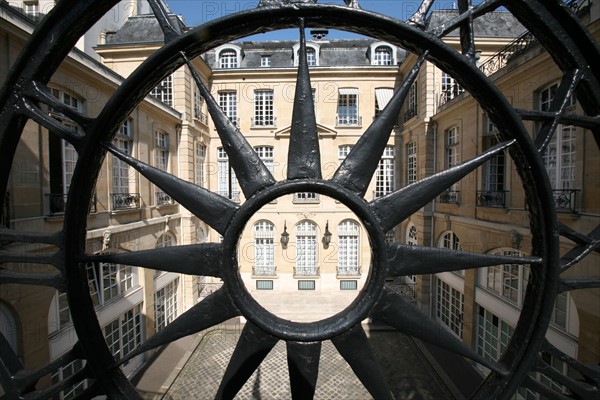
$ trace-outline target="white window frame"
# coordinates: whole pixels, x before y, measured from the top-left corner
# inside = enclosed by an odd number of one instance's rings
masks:
[[[441,91],[440,104],[443,104],[453,99],[461,94],[465,91],[451,75],[443,71],[442,70],[441,85]]]
[[[496,362],[505,351],[513,334],[514,329],[511,325],[480,305],[477,305],[477,323],[476,350],[479,355],[491,361]]]
[[[343,220],[338,226],[338,275],[360,275],[360,226],[357,222],[350,220]]]
[[[395,150],[393,146],[386,146],[383,155],[379,162],[376,174],[375,190],[374,197],[376,198],[384,196],[391,193],[395,190]]]
[[[337,117],[336,124],[338,126],[360,126],[359,101],[359,93],[357,88],[340,88],[338,92]]]
[[[372,65],[389,66],[393,65],[393,51],[391,47],[386,45],[379,45],[374,49],[373,54],[373,60]]]
[[[224,48],[218,52],[219,68],[224,69],[234,69],[239,67],[239,54],[237,50],[233,48]]]
[[[274,91],[271,89],[258,89],[254,91],[254,113],[252,126],[267,126],[271,127],[275,125],[274,108]]]
[[[254,275],[267,276],[274,276],[276,270],[274,258],[274,225],[269,221],[263,220],[257,222],[254,226],[254,246],[255,250],[254,271]]]
[[[176,278],[160,289],[154,294],[155,310],[155,331],[159,332],[176,319],[178,314],[179,300],[179,278]]]
[[[320,47],[317,43],[306,43],[307,55],[307,63],[309,67],[320,66],[319,54],[320,56]],[[294,66],[299,66],[299,58],[300,56],[299,51],[300,45],[299,43],[293,46],[294,62]]]
[[[111,159],[112,161],[112,190],[113,194],[130,194],[130,187],[132,170],[129,164],[121,160],[117,157],[113,155]],[[132,119],[127,119],[122,125],[114,138],[113,143],[117,149],[118,149],[123,153],[131,156],[133,152],[133,123]]]
[[[309,220],[305,220],[296,225],[296,262],[295,271],[296,275],[301,275],[314,276],[318,275],[319,271],[317,263],[318,257],[317,234],[317,225],[313,222]]]
[[[138,270],[137,267],[112,263],[89,263],[86,267],[91,297],[95,307],[101,307],[117,299],[122,297],[135,288],[139,286]]]
[[[170,159],[169,134],[163,131],[157,130],[155,133],[155,166],[159,169],[163,171],[168,172]]]
[[[165,104],[172,107],[173,105],[173,94],[174,90],[173,87],[173,76],[169,75],[162,80],[150,93],[150,95]]]
[[[74,360],[65,366],[59,368],[55,372],[51,374],[51,379],[52,385],[63,382],[80,371],[85,368],[86,362],[85,360]],[[74,383],[73,385],[58,393],[58,400],[69,400],[73,399],[78,395],[84,392],[88,387],[89,383],[87,379]]]
[[[406,104],[404,116],[404,122],[418,115],[418,83],[414,82],[410,87],[408,92]]]
[[[234,125],[238,126],[238,114],[237,95],[237,91],[233,90],[223,90],[218,92],[219,101],[219,105],[225,114]]]
[[[482,269],[480,276],[480,285],[497,296],[518,306],[522,306],[529,277],[529,269],[528,265],[512,264],[490,266]],[[495,250],[490,254],[514,257],[523,257],[523,253],[516,249],[507,248]]]
[[[274,173],[274,148],[271,146],[255,146],[254,150],[262,161],[269,172],[273,175]]]
[[[237,178],[235,173],[236,172],[229,168],[229,161],[228,156],[224,148],[220,147],[217,150],[217,193],[222,196],[227,198],[231,197],[232,200],[239,201],[240,195]],[[231,178],[232,182],[231,189],[232,193],[229,193],[229,175],[230,171],[232,175]]]
[[[462,339],[463,331],[464,299],[464,294],[444,281],[438,278],[436,286],[436,318],[455,335]]]
[[[195,148],[195,184],[204,187],[205,185],[205,164],[207,148],[205,144],[197,142]]]
[[[417,156],[418,158],[417,151],[417,145],[416,141],[410,141],[406,146],[406,150],[407,168],[406,166],[407,174],[407,184],[411,184],[417,182],[417,161],[418,163]]]
[[[272,61],[271,55],[261,55],[261,62],[260,66],[263,67],[271,67]]]

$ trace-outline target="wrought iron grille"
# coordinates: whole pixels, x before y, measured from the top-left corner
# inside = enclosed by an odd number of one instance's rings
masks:
[[[61,0],[35,31],[5,80],[0,96],[0,196],[5,199],[19,140],[28,121],[35,122],[52,137],[71,143],[78,156],[68,195],[57,200],[56,210],[64,212],[64,227],[55,233],[0,229],[0,243],[46,245],[54,250],[46,254],[7,248],[1,252],[0,284],[47,287],[69,305],[69,317],[80,339],[65,354],[36,369],[28,369],[2,333],[0,337],[0,379],[5,398],[49,399],[84,382],[89,386],[74,395],[81,400],[103,395],[113,399],[141,399],[120,368],[135,357],[239,315],[248,319],[215,397],[232,399],[278,341],[286,341],[292,398],[314,398],[322,341],[330,340],[375,399],[394,398],[374,355],[361,322],[368,316],[406,334],[427,341],[466,358],[490,371],[483,385],[473,393],[472,399],[510,399],[520,386],[550,399],[596,399],[600,382],[597,367],[571,358],[544,339],[560,293],[600,286],[598,277],[573,278],[561,275],[599,249],[599,227],[583,234],[556,221],[555,199],[540,154],[544,152],[558,124],[566,120],[592,134],[597,146],[600,142],[600,53],[598,46],[565,3],[557,0],[485,0],[476,4],[466,0],[459,0],[457,15],[439,26],[428,25],[435,0],[423,0],[415,14],[404,20],[389,18],[360,8],[355,0],[343,5],[317,4],[316,0],[261,0],[256,8],[211,21],[187,32],[174,23],[163,0],[149,0],[166,42],[122,83],[95,118],[54,98],[48,82],[81,36],[115,5],[118,0]],[[238,276],[237,242],[246,224],[258,209],[284,195],[310,192],[329,196],[348,207],[363,223],[372,248],[370,277],[354,302],[335,316],[312,323],[295,323],[267,312],[251,297]],[[354,31],[403,48],[415,55],[409,59],[413,66],[401,79],[389,104],[365,131],[331,179],[322,179],[320,139],[315,117],[304,29],[315,25]],[[239,130],[240,124],[228,120],[190,60],[222,44],[262,31],[298,27],[300,48],[285,179],[277,181]],[[402,107],[426,61],[449,73],[471,94],[498,129],[500,143],[457,165],[370,201],[364,199],[399,115],[405,109],[404,120],[417,116],[417,107]],[[508,149],[522,183],[528,207],[532,247],[532,256],[500,256],[459,250],[385,242],[386,234],[494,156]],[[167,77],[182,66],[193,76],[246,198],[242,205],[141,161],[111,144],[117,131],[139,103]],[[498,265],[529,266],[531,272],[522,309],[504,354],[497,359],[486,358],[461,341],[400,294],[385,286],[385,279],[417,274],[428,275],[463,270],[467,273]],[[108,152],[138,171],[171,201],[176,201],[222,236],[223,242],[109,253],[86,250],[86,229],[95,186]],[[210,287],[215,290],[148,339],[123,355],[108,346],[93,307],[86,263],[136,266],[188,275],[220,278],[224,284]],[[474,22],[501,6],[517,17],[553,59],[563,76],[549,112],[514,109],[492,80],[476,67]],[[42,387],[42,381],[75,363],[86,366],[70,377]],[[551,370],[550,355],[580,374],[577,380]],[[564,116],[566,101],[575,92],[584,115]],[[78,125],[80,130],[48,116],[47,108],[56,110]],[[530,371],[561,383],[560,392],[531,377]],[[458,30],[461,52],[439,40]],[[533,140],[522,121],[544,122]],[[558,234],[575,243],[563,256],[559,253]],[[299,280],[299,288],[314,290],[315,280]],[[53,272],[35,270],[34,265],[46,265]],[[110,235],[104,236],[102,246],[110,245]]]

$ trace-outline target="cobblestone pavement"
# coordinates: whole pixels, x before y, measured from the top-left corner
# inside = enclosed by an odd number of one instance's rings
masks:
[[[453,398],[442,382],[425,360],[411,338],[396,332],[384,331],[374,331],[369,334],[371,344],[384,372],[396,399],[425,400],[444,400]],[[221,379],[239,337],[239,330],[224,330],[220,329],[207,333],[165,395],[163,400],[213,400]],[[366,400],[372,398],[337,351],[330,341],[323,342],[315,400]],[[285,342],[280,341],[270,353],[237,395],[236,400],[283,400],[291,398],[288,372],[287,367]]]

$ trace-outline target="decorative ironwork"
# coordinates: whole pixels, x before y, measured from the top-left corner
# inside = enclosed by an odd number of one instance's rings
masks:
[[[315,277],[320,276],[320,267],[316,266],[312,267],[300,267],[294,266],[293,271],[294,278],[295,277]]]
[[[47,264],[58,270],[54,276],[0,270],[0,283],[45,286],[68,292],[70,310],[80,342],[60,358],[35,371],[28,370],[0,334],[2,389],[8,398],[48,398],[77,383],[89,379],[94,384],[77,398],[85,399],[103,395],[116,399],[141,399],[119,367],[139,355],[242,314],[248,320],[215,397],[232,399],[278,341],[286,340],[293,399],[314,397],[322,341],[329,338],[373,397],[379,400],[393,397],[360,322],[369,315],[406,334],[437,345],[489,369],[491,373],[471,399],[510,398],[521,383],[549,398],[566,397],[531,381],[526,374],[533,368],[549,374],[540,350],[559,358],[583,376],[582,382],[559,376],[560,382],[579,397],[596,397],[600,383],[597,372],[551,347],[544,339],[557,291],[600,286],[596,279],[564,280],[559,276],[597,248],[597,230],[585,235],[557,224],[552,191],[536,147],[519,116],[489,79],[475,70],[473,21],[500,5],[516,15],[552,56],[563,72],[566,86],[574,86],[587,115],[600,115],[599,50],[583,27],[556,0],[485,1],[474,6],[465,0],[458,0],[460,16],[438,27],[424,27],[434,0],[425,0],[407,23],[351,7],[315,3],[310,0],[261,0],[259,8],[227,16],[182,34],[172,26],[162,0],[149,0],[169,44],[152,55],[123,83],[97,117],[90,118],[72,110],[60,110],[82,127],[84,135],[37,111],[34,104],[41,102],[59,108],[46,94],[48,81],[80,37],[118,1],[60,0],[35,33],[10,72],[0,96],[0,198],[5,198],[12,161],[24,126],[30,118],[49,129],[50,134],[70,142],[79,154],[66,207],[63,231],[56,234],[1,232],[3,241],[52,244],[61,250],[55,255],[3,254],[3,262]],[[360,218],[370,239],[373,257],[370,276],[352,306],[325,320],[301,324],[279,318],[260,307],[244,288],[238,271],[237,244],[244,227],[257,210],[281,196],[300,192],[317,192],[340,201]],[[385,40],[421,56],[381,115],[370,125],[330,180],[322,179],[319,142],[306,57],[305,23],[347,30]],[[219,45],[266,29],[299,27],[301,47],[289,149],[287,179],[277,183],[236,126],[229,122],[197,75],[189,59]],[[412,83],[425,59],[448,71],[473,96],[499,130],[502,143],[467,161],[370,202],[363,199]],[[529,257],[511,257],[466,253],[456,250],[385,243],[385,234],[491,158],[510,147],[529,205],[532,240],[539,254]],[[191,70],[247,200],[241,205],[138,160],[110,145],[116,131],[144,96],[170,73],[185,64]],[[511,353],[499,360],[484,359],[400,295],[383,286],[387,277],[434,273],[508,264],[530,264],[532,272],[520,319],[508,347]],[[223,236],[223,242],[96,256],[85,253],[86,220],[95,184],[106,150],[118,157]],[[78,263],[88,259],[221,278],[225,284],[126,355],[117,360],[106,345],[88,290],[86,272]],[[86,368],[71,378],[47,389],[36,389],[35,383],[74,360],[86,361]],[[460,30],[462,53],[438,39],[455,30]],[[577,243],[561,260],[557,232]],[[599,122],[589,121],[598,144]],[[546,116],[549,122],[558,123],[558,116]]]
[[[356,266],[344,267],[338,266],[337,271],[337,276],[357,276],[361,275],[361,268],[360,266]]]
[[[277,272],[276,266],[260,266],[262,267],[253,266],[253,270],[252,275],[255,276],[276,276],[277,274],[276,270]]]
[[[444,192],[440,195],[440,203],[455,204],[460,204],[460,191],[453,190],[449,190]]]
[[[411,302],[416,302],[416,283],[389,283],[385,285],[390,288],[394,293],[396,293],[402,297],[405,298]]]
[[[477,191],[477,206],[494,207],[506,207],[506,198],[508,191]]]
[[[141,206],[141,197],[139,193],[111,193],[112,203],[112,210],[122,210],[139,209]]]
[[[68,194],[47,194],[46,197],[48,198],[49,210],[49,215],[61,215],[65,213],[67,205]],[[89,212],[92,213],[97,213],[97,205],[96,196],[97,195],[93,194],[90,201]]]
[[[415,106],[413,107],[411,107],[406,110],[403,117],[403,121],[406,122],[412,118],[417,116],[417,107]]]
[[[567,210],[576,214],[577,194],[580,190],[572,189],[560,189],[558,190],[553,190],[553,197],[555,201],[555,205],[558,211],[563,211]]]
[[[170,205],[174,205],[176,202],[174,198],[168,194],[164,192],[160,191],[156,191],[156,205],[159,206]]]
[[[266,117],[258,119],[253,117],[251,117],[251,128],[259,128],[263,127],[266,128],[276,128],[277,126],[277,117],[267,118]]]
[[[297,193],[293,193],[293,202],[298,203],[318,203],[320,200],[320,196],[318,193],[312,192],[301,192]]]
[[[336,126],[339,127],[358,127],[362,126],[362,116],[346,116],[342,117],[338,116],[336,118]]]
[[[464,93],[464,90],[459,84],[455,83],[451,85],[450,86],[450,87],[442,91],[440,95],[439,100],[438,107],[442,107],[444,105],[449,101],[457,97],[461,94]]]
[[[535,36],[529,32],[523,33],[523,35],[516,39],[501,50],[493,55],[482,64],[481,64],[479,68],[485,75],[491,75],[502,69],[515,57],[533,47],[537,42]]]

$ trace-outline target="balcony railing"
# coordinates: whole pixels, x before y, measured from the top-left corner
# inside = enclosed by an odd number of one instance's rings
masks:
[[[340,127],[351,126],[362,126],[362,117],[360,116],[355,115],[353,116],[337,116],[336,119],[336,126]]]
[[[561,189],[557,190],[553,190],[553,197],[555,202],[555,206],[558,211],[569,211],[575,214],[576,210],[576,197],[579,190],[573,189]]]
[[[235,202],[239,202],[240,200],[240,192],[238,191],[232,191],[231,193],[228,191],[218,191],[217,193],[222,196],[231,200]]]
[[[453,204],[460,204],[460,191],[458,191],[448,190],[440,195],[440,203]]]
[[[124,210],[139,209],[141,206],[141,197],[139,193],[111,193],[112,205],[112,210]]]
[[[159,192],[156,192],[156,205],[159,206],[169,205],[173,205],[175,204],[175,200],[169,195],[161,191],[157,191]]]
[[[265,117],[259,118],[251,117],[251,128],[259,128],[263,127],[270,128],[276,128],[277,124],[277,118],[275,117]]]
[[[276,276],[276,266],[253,266],[252,276]]]
[[[49,202],[49,215],[57,215],[64,214],[66,209],[68,194],[45,194],[48,198]],[[89,210],[90,213],[97,213],[97,208],[96,204],[97,202],[95,192],[91,198]]]
[[[338,266],[337,271],[337,276],[357,276],[361,275],[361,267],[359,266],[352,266],[342,267]]]
[[[417,115],[417,109],[416,105],[412,107],[410,107],[405,111],[404,116],[404,122],[408,121],[409,120]]]
[[[202,123],[206,125],[208,125],[208,118],[206,114],[197,109],[195,109],[194,112],[194,118]]]
[[[310,192],[297,192],[299,193],[294,193],[293,200],[293,202],[298,203],[315,203],[319,202],[320,198],[318,193]]]
[[[408,300],[412,302],[416,301],[416,283],[394,283],[392,284],[386,284],[387,287],[401,296]]]
[[[315,266],[313,267],[297,267],[295,266],[293,270],[294,277],[299,276],[319,276],[320,274],[320,267]]]
[[[455,83],[448,88],[442,91],[440,95],[438,107],[441,107],[449,101],[457,97],[465,91],[459,84]]]
[[[489,76],[497,72],[506,66],[511,59],[531,48],[537,41],[531,33],[527,32],[516,39],[501,50],[492,56],[478,67],[485,74]]]
[[[477,206],[505,208],[506,206],[506,199],[508,191],[477,191]]]

